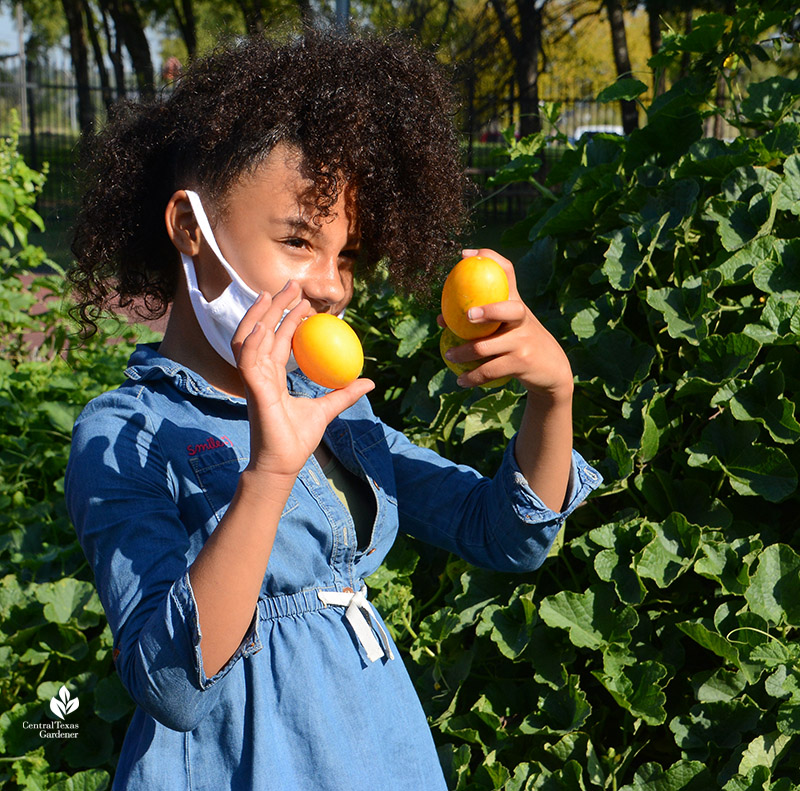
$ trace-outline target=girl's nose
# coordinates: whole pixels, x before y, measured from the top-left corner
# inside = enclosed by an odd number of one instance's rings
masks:
[[[321,310],[341,302],[346,297],[346,276],[339,257],[330,256],[318,261],[308,274],[303,284],[304,295],[312,304],[314,308]]]

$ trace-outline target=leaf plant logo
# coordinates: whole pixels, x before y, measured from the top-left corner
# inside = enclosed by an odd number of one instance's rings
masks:
[[[67,718],[79,707],[79,698],[72,695],[63,683],[56,695],[50,699],[50,710],[55,717],[41,721],[31,722],[25,720],[22,724],[23,729],[37,732],[39,737],[43,739],[76,739],[79,735],[81,725],[77,722],[67,722]]]
[[[78,697],[71,697],[70,693],[66,686],[62,685],[57,695],[51,698],[50,703],[50,708],[54,715],[59,719],[64,720],[67,715],[75,711],[79,705],[79,701]]]

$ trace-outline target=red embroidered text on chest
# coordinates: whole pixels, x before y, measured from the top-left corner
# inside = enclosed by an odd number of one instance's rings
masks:
[[[190,444],[185,447],[189,456],[193,456],[206,451],[224,447],[232,447],[232,441],[226,436],[220,437],[208,437],[203,443]]]

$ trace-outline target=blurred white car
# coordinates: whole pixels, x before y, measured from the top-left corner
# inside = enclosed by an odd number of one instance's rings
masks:
[[[620,135],[624,135],[623,127],[618,125],[584,125],[577,127],[570,137],[570,141],[574,143],[578,141],[585,135],[592,136],[596,134],[603,133]]]

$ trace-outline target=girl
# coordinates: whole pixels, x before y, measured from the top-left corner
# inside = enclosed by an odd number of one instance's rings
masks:
[[[290,339],[302,319],[317,312],[343,313],[352,296],[356,262],[361,275],[385,259],[395,283],[407,289],[424,280],[448,253],[463,218],[463,181],[447,83],[431,60],[400,42],[310,34],[283,44],[247,41],[198,61],[164,102],[124,107],[91,148],[90,181],[76,229],[74,282],[86,331],[112,295],[124,305],[136,299],[154,316],[171,309],[162,343],[137,347],[121,387],[90,402],[76,423],[66,482],[68,506],[113,632],[116,671],[137,705],[119,758],[113,789],[240,791],[440,790],[446,787],[426,719],[391,637],[367,598],[364,580],[380,565],[399,529],[491,569],[524,572],[539,567],[563,521],[601,479],[571,448],[572,374],[561,348],[519,299],[510,262],[485,249],[507,270],[511,299],[474,310],[472,320],[503,322],[496,334],[453,350],[456,360],[486,360],[459,380],[466,387],[512,373],[528,390],[525,418],[491,479],[416,446],[375,417],[365,396],[375,385],[365,378],[332,393],[310,382],[293,364]]]

